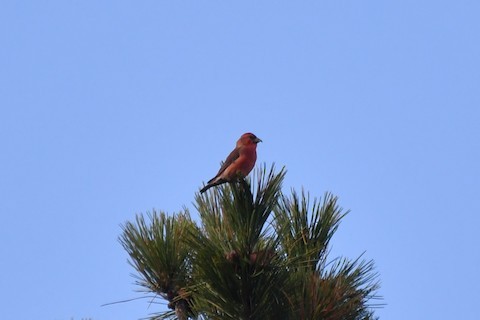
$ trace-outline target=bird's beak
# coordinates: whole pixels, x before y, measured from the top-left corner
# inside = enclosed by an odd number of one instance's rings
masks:
[[[256,143],[263,142],[261,139],[257,138],[255,138],[254,142]]]

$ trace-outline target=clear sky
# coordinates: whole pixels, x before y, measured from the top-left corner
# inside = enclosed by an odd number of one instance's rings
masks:
[[[472,1],[210,1],[24,1],[2,0],[0,7],[0,291],[1,319],[77,320],[90,317],[96,320],[138,319],[166,307],[143,300],[101,307],[105,303],[138,297],[126,254],[117,240],[123,223],[154,208],[172,213],[186,206],[195,215],[192,200],[204,181],[212,177],[241,134],[250,130],[264,141],[258,148],[258,162],[287,167],[284,191],[303,188],[318,197],[328,190],[339,196],[340,206],[351,210],[333,240],[332,258],[339,255],[355,258],[365,251],[365,259],[374,259],[383,285],[379,292],[387,305],[376,313],[384,320],[427,319],[478,319],[480,190],[480,1]]]

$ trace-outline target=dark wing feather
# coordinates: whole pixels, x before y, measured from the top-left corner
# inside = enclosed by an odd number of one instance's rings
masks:
[[[221,167],[215,177],[208,181],[208,183],[212,182],[213,181],[226,170],[226,168],[232,164],[235,160],[239,158],[240,154],[238,148],[235,148],[229,155],[221,166]]]

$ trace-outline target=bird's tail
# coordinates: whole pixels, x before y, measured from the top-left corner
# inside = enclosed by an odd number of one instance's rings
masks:
[[[211,179],[211,182],[207,183],[207,185],[200,190],[200,193],[204,193],[206,191],[210,188],[224,183],[228,181],[224,179],[220,179],[213,181]]]

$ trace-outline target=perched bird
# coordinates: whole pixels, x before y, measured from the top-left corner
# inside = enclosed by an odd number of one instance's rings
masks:
[[[257,143],[261,142],[263,141],[251,133],[244,133],[236,143],[236,148],[231,152],[222,165],[216,176],[209,180],[206,186],[199,191],[202,193],[214,186],[228,182],[232,182],[240,178],[246,177],[254,167],[256,160],[256,151]]]

